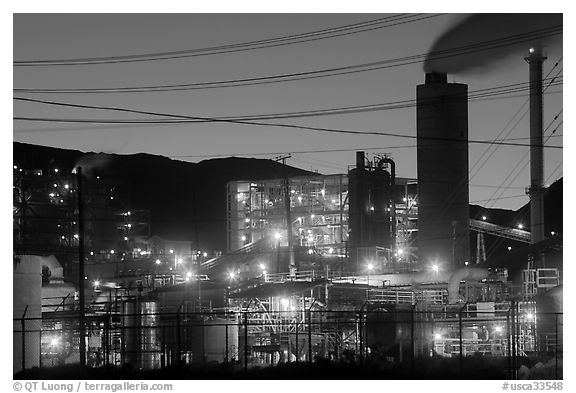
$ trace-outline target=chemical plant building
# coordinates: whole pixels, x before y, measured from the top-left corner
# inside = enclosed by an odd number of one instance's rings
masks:
[[[235,362],[247,369],[286,362],[311,362],[321,359],[366,359],[377,356],[395,363],[430,357],[463,358],[475,355],[505,359],[511,378],[519,367],[518,359],[532,353],[552,353],[557,359],[562,348],[561,264],[549,268],[546,255],[561,247],[561,237],[531,241],[531,231],[505,227],[469,218],[468,167],[467,85],[447,82],[446,74],[429,73],[417,88],[418,179],[398,178],[393,157],[356,152],[356,161],[348,173],[230,182],[227,186],[227,250],[217,257],[202,255],[184,262],[163,246],[142,255],[130,270],[123,266],[121,275],[113,264],[88,267],[89,277],[100,274],[98,285],[90,281],[86,296],[86,361],[93,366],[130,364],[141,369],[154,369],[180,364],[207,364],[211,362]],[[53,363],[62,364],[79,360],[75,289],[59,281],[57,262],[43,257],[21,256],[19,284],[34,288],[35,295],[21,301],[31,303],[26,315],[42,316],[42,329],[15,336],[15,370]],[[519,276],[511,273],[507,260],[497,266],[487,266],[481,250],[470,250],[470,233],[488,234],[531,244]],[[50,262],[52,269],[52,282],[43,286],[34,273]],[[63,287],[47,296],[49,287]]]

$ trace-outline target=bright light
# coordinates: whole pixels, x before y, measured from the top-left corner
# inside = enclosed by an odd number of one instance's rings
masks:
[[[59,171],[58,167],[57,169],[56,167],[54,170],[55,173],[58,173]]]
[[[18,169],[16,165],[13,166],[14,169]]]
[[[179,264],[183,262],[183,259],[182,258],[178,258],[177,261],[178,265]]]
[[[95,280],[93,283],[93,284],[95,288],[100,286],[100,282],[99,280]]]
[[[511,251],[512,247],[510,246],[508,246],[507,250],[508,248],[508,251]]]
[[[260,263],[259,266],[261,270],[265,270],[266,266],[264,264]]]
[[[315,217],[314,213],[313,215],[312,213],[310,217],[312,218],[310,219],[312,219],[316,218]]]
[[[470,264],[468,263],[470,262],[466,261],[464,262],[465,266],[468,266]]]
[[[278,240],[281,238],[281,234],[278,232],[277,231],[274,235],[275,239]]]
[[[302,197],[300,196],[298,196],[298,201],[301,202],[302,202]]]
[[[161,260],[159,259],[158,259],[154,262],[158,265],[162,264],[161,263]]]
[[[175,253],[174,252],[174,250],[170,249],[169,252],[171,254]]]
[[[186,278],[190,278],[192,276],[192,272],[187,272],[186,276],[188,277]]]
[[[127,241],[128,241],[128,237],[124,237],[124,240]]]
[[[531,313],[527,313],[526,316],[527,319],[532,320],[534,317],[535,316]]]
[[[246,241],[247,237],[246,239],[246,236],[242,236],[241,239],[242,241]]]
[[[437,273],[439,270],[439,266],[437,264],[433,264],[435,265],[432,265],[432,270]]]
[[[69,185],[67,184],[65,184],[64,187],[65,189],[69,189]]]
[[[529,51],[529,53],[534,53],[535,49],[534,48],[530,48]]]
[[[502,328],[501,326],[497,326],[496,325],[495,330],[497,333],[501,333],[502,332]]]
[[[488,218],[486,216],[482,216],[482,220],[486,220]]]
[[[374,266],[373,264],[369,263],[368,265],[367,263],[367,267],[368,271],[369,271],[373,270]]]
[[[436,333],[434,336],[435,340],[439,340],[443,337],[438,333]]]
[[[116,252],[114,250],[110,250],[110,253],[113,254]]]
[[[113,196],[110,196],[110,199],[113,200],[114,199]]]
[[[282,305],[282,306],[287,307],[289,306],[290,302],[290,300],[286,298],[282,298],[280,301]]]
[[[313,254],[313,250],[312,249],[308,249],[308,253],[309,255]]]
[[[57,184],[53,184],[53,187],[57,187],[58,185]]]
[[[90,255],[93,256],[94,254],[93,250],[92,252],[91,250]]]
[[[398,249],[397,251],[399,255],[402,255],[404,251],[403,249]]]
[[[79,239],[79,235],[77,234],[75,234],[74,237],[75,239]]]
[[[247,223],[251,222],[250,221],[250,218],[246,218],[245,221]]]
[[[59,338],[54,337],[56,338],[52,338],[50,342],[51,346],[53,346],[54,347],[59,345]]]
[[[337,201],[334,199],[332,199],[331,202],[335,204]]]
[[[207,257],[208,255],[208,253],[207,252],[203,252],[202,256],[203,254],[203,257]]]
[[[370,208],[371,211],[374,211],[375,209],[372,205]]]
[[[54,193],[50,193],[49,195],[50,197],[54,197],[56,195]]]
[[[229,278],[232,279],[234,279],[236,275],[234,272],[230,272],[229,274]]]
[[[321,192],[322,196],[325,196],[325,189],[321,189]]]
[[[518,224],[518,229],[523,229],[523,224]]]
[[[131,228],[132,225],[131,224],[127,224],[127,227],[130,228]]]
[[[553,232],[552,230],[551,235],[554,236],[555,234],[554,230]]]
[[[334,250],[332,249],[334,248],[329,248],[328,251],[329,254],[332,254]]]
[[[406,202],[407,200],[406,196],[405,198],[404,196],[403,201]]]

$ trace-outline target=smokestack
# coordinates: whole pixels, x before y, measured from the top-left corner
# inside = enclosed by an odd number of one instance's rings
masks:
[[[543,63],[546,58],[542,54],[540,48],[531,48],[529,56],[525,58],[529,65],[530,91],[530,187],[528,192],[530,199],[530,217],[531,239],[532,244],[542,241],[545,237],[544,233],[544,170],[543,107],[542,82],[542,73]]]
[[[468,179],[468,131],[467,84],[447,83],[447,75],[443,73],[431,72],[426,74],[425,84],[417,86],[417,154],[418,189],[418,252],[420,264],[426,266],[433,264],[441,265],[444,270],[455,270],[469,260],[469,202]]]

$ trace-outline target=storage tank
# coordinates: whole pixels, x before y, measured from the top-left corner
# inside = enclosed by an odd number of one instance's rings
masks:
[[[350,235],[349,239],[350,245],[350,254],[352,266],[356,266],[357,252],[357,248],[365,245],[369,231],[368,224],[369,226],[368,215],[369,211],[368,200],[368,172],[365,167],[365,159],[364,152],[356,152],[356,167],[350,170],[348,174],[349,182],[349,221]]]
[[[427,73],[425,83],[417,86],[417,164],[418,186],[418,255],[421,266],[437,264],[444,269],[452,270],[457,267],[464,266],[464,262],[469,260],[469,237],[468,134],[467,84],[447,83],[447,74]]]
[[[374,171],[370,173],[370,208],[371,212],[370,219],[371,223],[370,240],[371,245],[388,248],[392,248],[392,222],[391,217],[393,208],[391,194],[392,196],[391,178],[390,173],[380,167],[376,167]]]
[[[123,321],[122,332],[123,344],[122,359],[123,363],[132,365],[139,369],[149,370],[160,367],[161,352],[160,343],[158,339],[159,332],[158,321],[159,320],[157,302],[132,300],[123,303]]]
[[[348,175],[349,181],[349,209],[350,231],[350,253],[352,264],[358,270],[365,269],[363,259],[373,254],[376,247],[393,248],[393,238],[394,228],[392,218],[394,209],[392,198],[392,190],[393,182],[391,174],[382,168],[381,162],[377,165],[366,167],[364,152],[356,152],[356,167],[349,171]],[[389,158],[383,160],[392,162]]]

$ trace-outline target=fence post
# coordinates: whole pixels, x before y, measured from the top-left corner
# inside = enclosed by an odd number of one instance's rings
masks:
[[[309,308],[308,313],[308,351],[309,363],[312,363],[312,332],[311,330],[312,328],[311,311]]]
[[[463,342],[462,331],[463,333],[462,308],[459,312],[459,358],[460,372],[460,376],[462,379],[463,369]]]
[[[368,316],[368,311],[366,311],[367,314],[364,315],[364,341],[365,357],[364,357],[367,361],[368,357]]]
[[[226,317],[225,330],[225,343],[226,347],[225,354],[226,358],[225,359],[225,364],[228,364],[229,358],[229,347],[228,328],[228,320]]]
[[[555,365],[555,379],[558,380],[558,326],[559,322],[558,319],[559,313],[556,313],[555,316]]]
[[[416,303],[415,303],[411,310],[411,317],[410,321],[411,325],[411,371],[413,378],[415,374],[415,313]]]
[[[248,314],[247,310],[244,314],[244,372],[247,373],[248,369]]]
[[[298,334],[299,324],[298,317],[296,318],[295,331],[295,342],[296,340],[295,346],[296,358],[296,362],[299,362],[299,342],[298,344],[299,338],[299,332]]]
[[[22,343],[22,370],[24,371],[26,367],[26,348],[25,327],[25,316],[27,312],[28,308],[28,305],[26,305],[24,312],[21,318],[21,325],[22,335],[21,339]]]
[[[512,371],[513,367],[512,362],[512,339],[511,318],[510,313],[512,309],[513,308],[509,308],[506,318],[507,320],[507,352],[508,363],[509,373],[509,378],[512,379]]]
[[[180,311],[182,304],[181,304],[177,311],[176,315],[176,319],[177,339],[177,357],[178,357],[177,361],[179,368],[182,364],[181,343],[181,328],[180,315]]]

